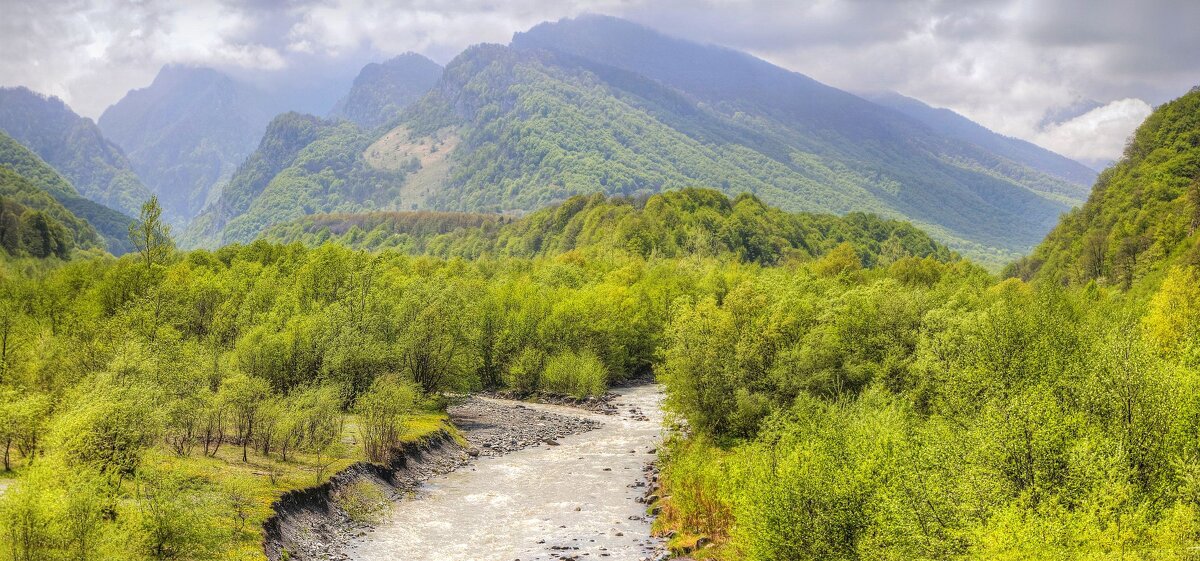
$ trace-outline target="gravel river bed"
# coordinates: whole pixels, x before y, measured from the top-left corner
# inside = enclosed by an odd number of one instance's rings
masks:
[[[387,517],[345,547],[345,557],[358,561],[472,561],[599,560],[634,561],[659,558],[662,543],[649,535],[651,520],[639,499],[646,491],[647,464],[653,460],[662,438],[661,389],[655,385],[643,385],[616,390],[616,413],[607,415],[571,407],[486,400],[457,415],[472,422],[463,429],[481,454],[476,460],[456,471],[430,479],[419,486],[410,499],[396,503]],[[488,419],[507,413],[522,414],[532,428],[559,416],[573,417],[592,429],[552,438],[539,438],[537,430],[499,436],[504,427],[489,425]]]

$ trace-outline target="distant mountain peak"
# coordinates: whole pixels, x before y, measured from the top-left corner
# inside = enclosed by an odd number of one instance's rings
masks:
[[[428,92],[441,76],[442,70],[441,66],[424,56],[413,52],[408,52],[379,63],[371,63],[364,66],[354,81],[350,92],[336,104],[329,116],[348,120],[368,129],[378,127],[395,119],[402,110]]]

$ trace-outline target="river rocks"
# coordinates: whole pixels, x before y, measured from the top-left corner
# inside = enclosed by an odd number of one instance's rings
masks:
[[[550,446],[559,446],[557,439],[592,430],[600,426],[599,422],[586,418],[563,415],[537,410],[512,402],[500,402],[488,398],[471,397],[447,408],[452,420],[465,434],[467,440],[480,456],[497,456],[544,443]]]

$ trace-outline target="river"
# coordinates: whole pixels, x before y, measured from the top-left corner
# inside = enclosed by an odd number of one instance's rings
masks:
[[[653,557],[658,540],[650,537],[650,520],[645,517],[645,506],[635,501],[646,489],[633,486],[644,479],[643,469],[662,439],[661,392],[657,385],[617,389],[618,415],[604,415],[566,407],[547,405],[525,405],[555,413],[590,417],[602,422],[601,428],[560,439],[559,445],[527,448],[497,457],[483,457],[458,470],[425,482],[412,499],[397,503],[385,521],[365,536],[357,539],[346,551],[351,560],[366,561],[524,561],[580,558],[632,561]]]

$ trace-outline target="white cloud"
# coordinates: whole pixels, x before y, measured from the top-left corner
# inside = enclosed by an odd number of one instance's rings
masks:
[[[1121,153],[1128,138],[1152,111],[1152,107],[1142,99],[1127,98],[1099,107],[1063,123],[1051,126],[1037,135],[1036,142],[1057,152],[1082,161],[1090,162],[1111,160]]]

